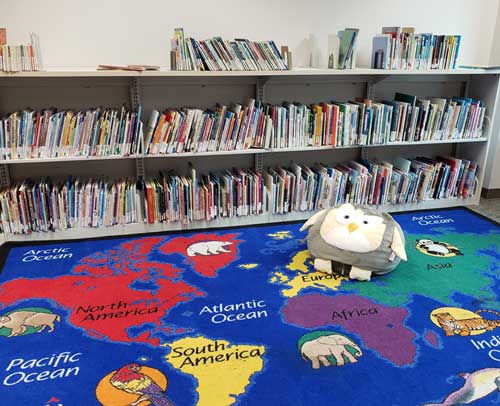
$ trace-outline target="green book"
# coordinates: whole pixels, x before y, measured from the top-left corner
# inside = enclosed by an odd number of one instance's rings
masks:
[[[409,103],[414,108],[417,100],[417,97],[412,95],[401,93],[396,93],[394,99],[396,101],[404,102]]]
[[[356,39],[360,29],[346,28],[344,31],[340,31],[338,36],[340,38],[338,67],[341,69],[352,68],[352,60],[355,52]]]

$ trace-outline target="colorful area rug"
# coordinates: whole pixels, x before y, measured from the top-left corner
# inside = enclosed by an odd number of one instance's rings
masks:
[[[313,272],[304,240],[306,233],[299,232],[300,224],[282,224],[173,234],[11,247],[0,275],[0,392],[2,405],[57,406],[145,406],[308,405],[396,406],[438,404],[449,405],[467,404],[488,405],[500,402],[500,289],[499,277],[500,241],[499,226],[464,209],[395,214],[405,232],[409,261],[390,274],[365,283]]]

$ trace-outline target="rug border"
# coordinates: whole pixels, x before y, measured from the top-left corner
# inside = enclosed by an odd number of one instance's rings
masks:
[[[82,242],[96,240],[109,240],[125,238],[165,235],[173,235],[188,232],[198,232],[203,230],[216,231],[238,228],[262,227],[272,225],[279,225],[294,224],[303,222],[305,220],[292,220],[283,222],[269,223],[264,223],[227,226],[204,228],[195,228],[187,230],[176,230],[139,233],[98,237],[97,238],[91,237],[80,238],[68,240],[64,239],[52,240],[13,241],[8,241],[0,246],[0,273],[2,272],[6,261],[11,249],[24,246],[39,245],[51,245],[71,242]],[[483,219],[500,227],[500,222],[488,217],[473,210],[466,206],[456,206],[452,207],[425,209],[417,209],[391,213],[395,215],[422,212],[443,211],[462,209],[467,211]]]

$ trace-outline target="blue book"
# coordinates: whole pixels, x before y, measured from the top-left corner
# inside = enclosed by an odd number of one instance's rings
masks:
[[[389,69],[388,65],[390,50],[390,45],[391,39],[390,35],[378,35],[373,38],[372,45],[372,52],[371,67],[375,69]]]
[[[453,62],[453,69],[457,68],[456,67],[456,63],[458,59],[458,56],[460,47],[461,39],[461,35],[455,35],[456,43],[456,49]]]

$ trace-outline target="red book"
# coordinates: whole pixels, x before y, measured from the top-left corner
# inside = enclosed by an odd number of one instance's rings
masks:
[[[264,132],[264,122],[265,124],[266,115],[264,111],[261,111],[261,113],[259,119],[257,133],[257,141],[255,144],[258,148],[262,148],[262,143]]]
[[[148,182],[146,182],[146,190],[147,210],[147,219],[149,224],[153,224],[155,221],[154,217],[155,212],[153,194],[153,189],[152,185]]]
[[[376,205],[379,204],[380,193],[381,189],[382,177],[383,177],[380,170],[377,171],[377,176],[375,188],[375,195],[373,203],[374,204]]]
[[[0,28],[0,46],[8,44],[7,43],[7,32],[6,28]]]

